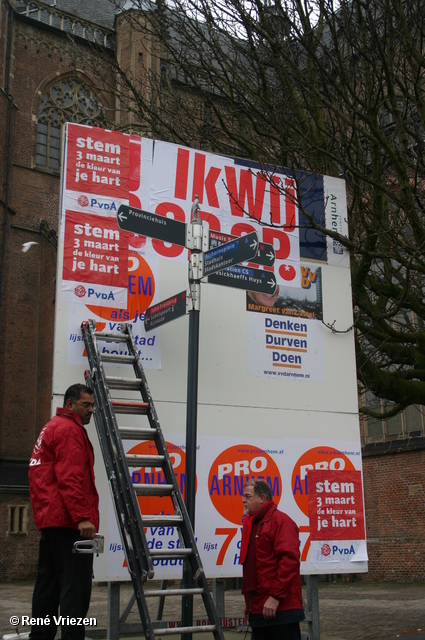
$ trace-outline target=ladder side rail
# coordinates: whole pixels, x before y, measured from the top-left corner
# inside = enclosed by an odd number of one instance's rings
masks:
[[[174,488],[173,497],[173,502],[178,505],[185,526],[180,528],[180,534],[183,538],[184,546],[191,548],[193,552],[187,559],[190,564],[194,578],[203,590],[202,597],[208,618],[216,627],[215,634],[220,640],[224,640],[224,637],[204,572],[201,558],[199,554],[192,526],[174,473],[163,433],[156,412],[144,370],[139,358],[139,354],[134,341],[131,326],[127,325],[128,345],[128,350],[135,358],[133,365],[136,376],[142,380],[141,393],[144,401],[149,403],[150,410],[148,416],[151,427],[156,429],[155,441],[157,446],[158,453],[165,456],[166,464],[163,468],[167,483],[173,484]]]
[[[208,587],[207,579],[204,572],[197,581],[198,585],[203,588],[202,600],[203,598],[204,605],[209,621],[216,627],[217,631],[217,635],[220,640],[224,640],[224,636],[217,610],[215,605],[211,594]]]
[[[146,561],[142,571],[150,578],[154,576],[154,571],[141,516],[140,510],[129,472],[115,415],[107,385],[104,371],[95,336],[93,322],[89,321],[83,325],[83,333],[88,357],[91,370],[88,374],[91,379],[94,389],[97,393],[98,401],[97,408],[99,408],[104,420],[101,424],[105,426],[104,433],[109,452],[109,461],[111,474],[113,470],[115,480],[121,480],[120,495],[123,494],[125,508],[124,513],[127,521],[124,525],[130,526],[134,533],[136,539],[144,553],[141,561]]]

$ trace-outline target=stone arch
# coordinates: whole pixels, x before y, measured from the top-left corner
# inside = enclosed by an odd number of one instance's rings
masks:
[[[90,83],[80,74],[75,71],[54,78],[54,82],[49,82],[44,85],[43,90],[37,91],[41,97],[36,115],[37,131],[36,165],[55,171],[59,171],[60,165],[61,133],[63,123],[72,122],[94,126],[106,127],[106,111],[95,91],[90,87]]]

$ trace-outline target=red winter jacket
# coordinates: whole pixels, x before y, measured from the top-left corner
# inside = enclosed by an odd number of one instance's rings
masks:
[[[29,471],[30,494],[33,511],[34,521],[39,529],[50,527],[65,527],[77,529],[79,521],[87,519],[99,530],[98,495],[95,485],[94,472],[94,452],[86,431],[79,416],[72,411],[65,408],[58,408],[55,416],[44,426],[35,445],[30,462]]]
[[[293,612],[292,619],[304,620],[300,572],[299,529],[294,521],[286,514],[278,510],[274,502],[268,502],[256,516],[248,515],[244,522],[242,533],[241,552],[240,562],[244,565],[243,569],[244,583],[249,584],[255,583],[255,591],[247,591],[242,587],[245,598],[247,611],[252,614],[262,614],[264,604],[268,597],[272,596],[280,601],[276,612]],[[253,577],[254,565],[247,561],[249,540],[253,524],[257,526],[255,533],[255,575]]]

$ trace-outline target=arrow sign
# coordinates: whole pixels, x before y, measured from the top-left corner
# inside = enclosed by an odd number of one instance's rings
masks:
[[[117,214],[117,221],[118,225],[121,229],[181,246],[185,247],[187,234],[186,229],[186,224],[179,221],[132,207],[124,205],[120,205]]]
[[[256,264],[263,266],[273,266],[275,259],[275,251],[273,245],[259,241],[258,251],[256,256],[250,259],[250,262]],[[236,238],[236,236],[234,236],[215,231],[209,230],[209,247],[213,248],[222,244],[227,243]]]
[[[272,295],[276,292],[277,282],[273,273],[271,272],[239,266],[232,266],[232,267],[208,276],[208,282],[215,284],[263,293],[268,295]]]
[[[251,262],[264,266],[273,266],[275,259],[275,251],[273,245],[266,243],[260,242],[258,250],[257,255]]]
[[[187,310],[186,298],[187,294],[185,290],[145,310],[144,325],[145,331],[149,331],[155,328],[171,321],[186,314]]]
[[[201,277],[217,272],[250,259],[256,255],[258,250],[258,237],[256,231],[251,233],[234,239],[229,242],[198,255],[201,269]]]

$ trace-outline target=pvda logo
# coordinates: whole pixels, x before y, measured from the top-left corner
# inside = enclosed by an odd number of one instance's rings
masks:
[[[93,198],[89,199],[86,195],[80,195],[77,201],[80,206],[85,207],[90,206],[91,208],[113,211],[117,211],[117,207],[115,202],[111,202],[103,201]]]

